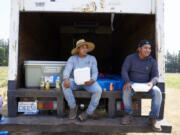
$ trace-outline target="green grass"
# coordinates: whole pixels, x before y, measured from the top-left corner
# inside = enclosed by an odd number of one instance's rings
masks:
[[[166,73],[165,77],[166,87],[169,88],[180,88],[180,73]]]
[[[0,80],[7,80],[8,78],[8,67],[4,66],[0,66]]]
[[[2,66],[0,66],[0,87],[5,87],[7,85],[8,75],[8,67]]]

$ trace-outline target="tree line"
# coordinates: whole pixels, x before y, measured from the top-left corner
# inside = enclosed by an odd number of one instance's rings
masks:
[[[1,41],[0,39],[0,66],[8,66],[8,62],[9,48],[9,40],[7,40],[7,41],[2,39]]]
[[[176,55],[176,53],[172,53],[171,55],[171,53],[167,51],[166,54],[166,61],[165,62],[166,66],[165,70],[166,68],[166,72],[175,73],[180,73],[180,49],[179,51]]]

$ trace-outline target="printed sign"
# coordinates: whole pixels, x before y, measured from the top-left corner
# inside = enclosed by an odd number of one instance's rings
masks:
[[[37,102],[18,102],[18,112],[37,112]]]

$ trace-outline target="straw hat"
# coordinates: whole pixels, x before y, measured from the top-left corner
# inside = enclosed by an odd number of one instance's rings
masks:
[[[89,52],[93,51],[95,47],[94,43],[90,42],[87,42],[83,39],[81,39],[77,41],[76,44],[76,48],[72,49],[71,54],[74,55],[78,53],[77,49],[81,46],[83,45],[87,45],[88,47],[88,52]]]

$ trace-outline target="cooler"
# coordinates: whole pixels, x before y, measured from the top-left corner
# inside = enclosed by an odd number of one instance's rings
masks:
[[[40,87],[40,78],[43,76],[58,75],[60,78],[61,81],[63,77],[63,71],[65,67],[66,63],[65,61],[24,61],[25,73],[25,85],[27,88]]]

